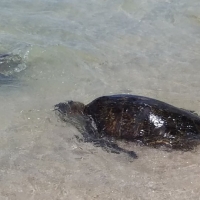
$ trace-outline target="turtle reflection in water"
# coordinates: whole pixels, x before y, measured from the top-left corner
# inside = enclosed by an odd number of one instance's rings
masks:
[[[105,96],[96,99],[87,105],[77,102],[69,101],[55,105],[56,112],[63,121],[72,123],[82,134],[85,141],[92,142],[96,145],[102,146],[105,150],[110,150],[116,153],[125,152],[133,156],[137,156],[133,152],[120,148],[115,141],[117,139],[123,139],[127,141],[136,141],[143,145],[154,147],[164,147],[168,149],[174,149],[186,151],[192,149],[200,143],[200,117],[192,111],[189,111],[175,107],[166,103],[150,98],[132,95],[121,95]]]

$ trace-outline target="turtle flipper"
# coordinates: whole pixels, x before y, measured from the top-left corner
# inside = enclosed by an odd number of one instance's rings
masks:
[[[185,108],[180,108],[180,109],[191,113],[197,116],[199,116],[199,115],[196,111],[184,109]]]
[[[102,147],[102,149],[108,152],[114,153],[117,154],[124,153],[133,158],[137,158],[138,157],[134,151],[129,151],[122,148],[117,145],[118,144],[112,141],[107,140],[103,138],[98,140],[97,140],[93,142],[94,146],[101,147]]]
[[[129,151],[122,148],[117,145],[119,144],[115,143],[112,139],[106,137],[100,138],[91,137],[91,134],[87,133],[82,133],[83,138],[81,138],[78,136],[77,135],[75,136],[78,141],[82,142],[86,142],[91,143],[96,147],[101,147],[102,149],[103,150],[110,153],[121,154],[119,153],[124,153],[131,157],[135,159],[136,158],[138,157],[134,151]]]
[[[94,146],[99,147],[108,152],[115,153],[117,154],[124,153],[128,155],[133,158],[137,158],[137,156],[133,151],[129,151],[122,148],[117,145],[112,138],[108,137],[101,137],[98,131],[92,118],[83,114],[83,110],[84,106],[83,104],[78,102],[69,101],[67,102],[57,104],[54,108],[57,114],[60,118],[61,120],[74,125],[79,131],[82,134],[82,138],[76,135],[76,139],[81,142],[89,142],[93,144]]]

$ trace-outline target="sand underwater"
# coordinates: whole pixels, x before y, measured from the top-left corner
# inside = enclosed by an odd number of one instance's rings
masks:
[[[185,109],[194,110],[200,115],[200,77],[199,73],[200,55],[200,3],[196,0],[133,0],[91,0],[79,1],[75,0],[49,1],[1,0],[0,5],[0,54],[6,54],[19,55],[21,59],[8,60],[10,64],[2,65],[0,58],[0,123],[0,200],[45,200],[88,199],[150,200],[169,200],[200,199],[200,147],[191,152],[182,152],[178,151],[170,152],[139,146],[131,143],[125,144],[119,141],[120,145],[137,153],[139,159],[131,159],[125,155],[108,153],[88,143],[81,143],[76,140],[75,135],[80,135],[77,129],[58,120],[53,110],[53,105],[66,100],[73,100],[82,102],[86,104],[99,96],[123,93],[139,95],[155,98]]]

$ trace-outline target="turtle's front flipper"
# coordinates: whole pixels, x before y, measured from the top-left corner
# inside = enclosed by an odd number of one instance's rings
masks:
[[[98,147],[102,147],[102,149],[108,152],[120,154],[121,153],[125,153],[132,157],[133,158],[137,158],[137,155],[132,151],[130,151],[123,149],[116,144],[112,139],[112,138],[105,137],[101,137],[101,135],[99,134],[93,119],[86,115],[84,115],[84,106],[83,104],[78,102],[69,101],[67,102],[57,104],[54,108],[57,114],[63,122],[64,121],[70,123],[76,127],[82,135],[82,139],[78,136],[75,137],[79,140],[77,141],[89,142],[93,144],[94,146]]]
[[[137,158],[137,156],[135,152],[126,150],[118,146],[117,143],[114,142],[109,139],[102,138],[100,139],[96,139],[98,140],[91,142],[95,145],[93,146],[102,147],[102,149],[108,152],[115,153],[117,154],[124,153],[128,155],[133,158]]]
[[[124,153],[131,157],[135,159],[136,157],[137,159],[137,156],[135,152],[133,151],[129,151],[122,148],[118,146],[118,144],[113,141],[111,140],[113,139],[102,137],[104,138],[99,138],[91,137],[91,134],[86,133],[82,133],[83,139],[80,139],[77,135],[76,138],[80,141],[92,143],[95,147],[101,147],[104,151],[113,153],[117,154]]]
[[[118,154],[123,153],[127,154],[128,155],[133,158],[137,158],[137,154],[136,156],[135,152],[126,150],[118,146],[114,138],[109,136],[105,136],[104,134],[99,134],[97,129],[92,119],[90,118],[85,118],[85,121],[84,128],[78,130],[81,132],[81,133],[83,137],[82,141],[84,142],[88,142],[92,143],[95,147],[100,147],[105,151]],[[80,137],[79,139],[81,140]]]

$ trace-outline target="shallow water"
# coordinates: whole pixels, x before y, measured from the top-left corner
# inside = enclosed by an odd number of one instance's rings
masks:
[[[138,154],[139,158],[134,161],[122,154],[118,155],[105,152],[86,143],[78,143],[74,136],[79,134],[75,128],[58,121],[53,112],[53,105],[62,101],[71,99],[87,103],[99,96],[108,94],[127,93],[148,96],[200,113],[200,80],[199,76],[200,50],[200,3],[196,0],[136,0],[132,1],[128,0],[87,0],[83,1],[71,0],[50,1],[0,0],[0,27],[0,53],[12,53],[22,55],[27,69],[14,73],[15,78],[6,84],[0,82],[1,121],[0,144],[0,199],[38,199],[127,199],[141,200],[174,199],[199,199],[200,191],[199,179],[200,173],[199,148],[194,152],[167,152],[129,144],[121,144],[134,151]]]

